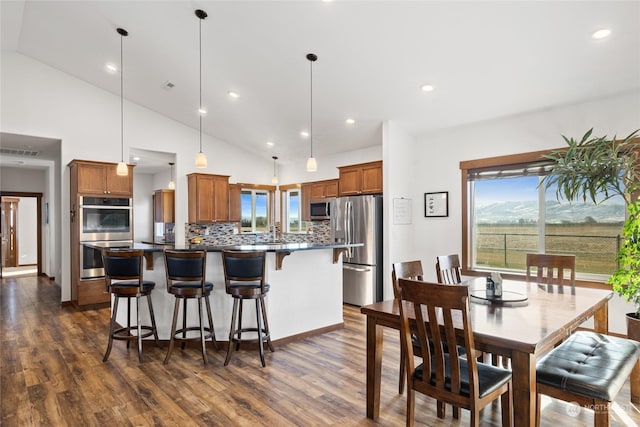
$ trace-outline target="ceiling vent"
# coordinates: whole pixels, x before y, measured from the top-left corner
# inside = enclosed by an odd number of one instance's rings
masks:
[[[40,153],[37,151],[29,150],[14,148],[8,148],[2,147],[4,148],[0,148],[0,154],[7,155],[11,155],[15,156],[35,158],[36,156],[37,158]]]

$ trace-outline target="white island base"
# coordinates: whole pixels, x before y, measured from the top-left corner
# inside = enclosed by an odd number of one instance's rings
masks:
[[[294,251],[283,259],[281,269],[276,269],[276,252],[267,252],[266,265],[266,278],[271,287],[265,299],[272,342],[286,342],[343,327],[343,310],[342,262],[340,255],[334,264],[334,250],[330,248],[317,248],[313,250],[304,250]],[[216,337],[218,341],[228,341],[233,302],[233,298],[225,292],[221,252],[211,250],[207,255],[206,279],[215,284],[210,299]],[[163,252],[155,251],[148,255],[153,257],[153,270],[144,270],[143,276],[145,280],[155,281],[156,286],[151,295],[160,340],[169,340],[171,329],[175,297],[167,292]],[[254,300],[244,300],[242,327],[256,326],[256,316]],[[197,299],[188,299],[187,322],[189,326],[198,326]],[[117,322],[121,325],[126,325],[126,301],[121,299],[118,310]],[[141,298],[141,317],[143,325],[151,325],[146,300]],[[132,299],[132,324],[135,323],[135,299]],[[181,306],[177,328],[182,325],[182,308]],[[203,315],[205,326],[207,325],[205,305],[203,300]],[[252,336],[247,332],[247,338]]]

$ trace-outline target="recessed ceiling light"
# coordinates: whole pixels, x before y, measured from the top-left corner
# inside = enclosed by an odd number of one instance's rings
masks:
[[[430,92],[434,90],[434,87],[432,85],[426,84],[421,86],[421,90],[425,92]]]
[[[601,29],[594,32],[591,37],[596,40],[602,39],[607,37],[611,34],[611,30],[609,29]]]
[[[105,66],[105,70],[110,73],[113,74],[117,72],[118,71],[118,67],[115,64],[111,63],[106,63]]]
[[[136,156],[137,157],[133,157],[133,160],[137,162],[138,161],[140,161],[140,157]]]
[[[348,118],[344,121],[348,124],[354,124],[355,122],[356,121],[352,118]]]
[[[300,134],[301,136],[305,138],[309,137],[309,132],[305,131],[301,131]]]
[[[273,147],[274,145],[275,144],[271,141],[267,141],[266,143],[269,147]]]
[[[205,115],[207,114],[207,110],[204,108],[199,108],[198,111],[201,115]]]
[[[233,91],[228,91],[228,95],[232,98],[236,99],[239,98],[239,94]]]

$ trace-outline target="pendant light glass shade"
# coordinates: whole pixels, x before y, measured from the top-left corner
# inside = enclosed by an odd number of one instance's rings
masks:
[[[279,158],[276,156],[272,156],[272,158],[274,162],[274,171],[272,179],[272,184],[278,184],[278,178],[276,172],[276,160]]]
[[[309,157],[307,160],[306,166],[306,170],[309,172],[316,172],[317,170],[317,162],[315,158],[313,157]]]
[[[120,98],[121,120],[121,160],[117,166],[116,172],[118,176],[128,176],[128,167],[124,160],[124,149],[123,126],[123,38],[127,36],[128,32],[124,29],[120,28],[117,28],[117,32],[120,36]]]
[[[310,156],[307,161],[306,168],[308,172],[317,172],[317,162],[313,155],[313,74],[312,67],[313,69],[313,64],[318,58],[316,54],[310,53],[306,55],[306,59],[309,60],[310,66],[310,130],[309,134],[310,140]]]
[[[207,159],[205,154],[201,151],[196,155],[195,163],[197,168],[206,168],[207,166]]]
[[[169,188],[167,189],[174,190],[175,188],[175,183],[173,177],[173,168],[174,164],[173,162],[169,162],[170,168],[170,180],[167,187]]]
[[[195,162],[196,168],[207,168],[207,159],[202,150],[202,117],[204,109],[202,105],[202,22],[208,15],[204,10],[196,9],[195,14],[199,20],[199,110],[198,108],[199,116],[199,151],[196,157]]]

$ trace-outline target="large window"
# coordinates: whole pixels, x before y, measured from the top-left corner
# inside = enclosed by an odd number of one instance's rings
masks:
[[[241,228],[242,232],[268,232],[269,228],[269,192],[266,190],[251,190],[243,189],[241,192]]]
[[[302,220],[302,197],[300,188],[295,188],[283,192],[284,217],[286,222],[285,231],[290,232],[302,232],[306,231],[306,222]]]
[[[525,271],[525,253],[576,254],[576,268],[578,277],[587,280],[603,280],[617,268],[615,258],[620,242],[620,235],[625,216],[625,204],[621,197],[614,198],[598,203],[575,201],[569,202],[557,197],[555,188],[546,189],[543,180],[550,166],[540,159],[540,153],[531,153],[532,160],[524,163],[508,163],[512,156],[477,161],[476,168],[472,162],[461,162],[466,193],[465,225],[465,264],[472,270]],[[522,160],[521,155],[516,158]]]

